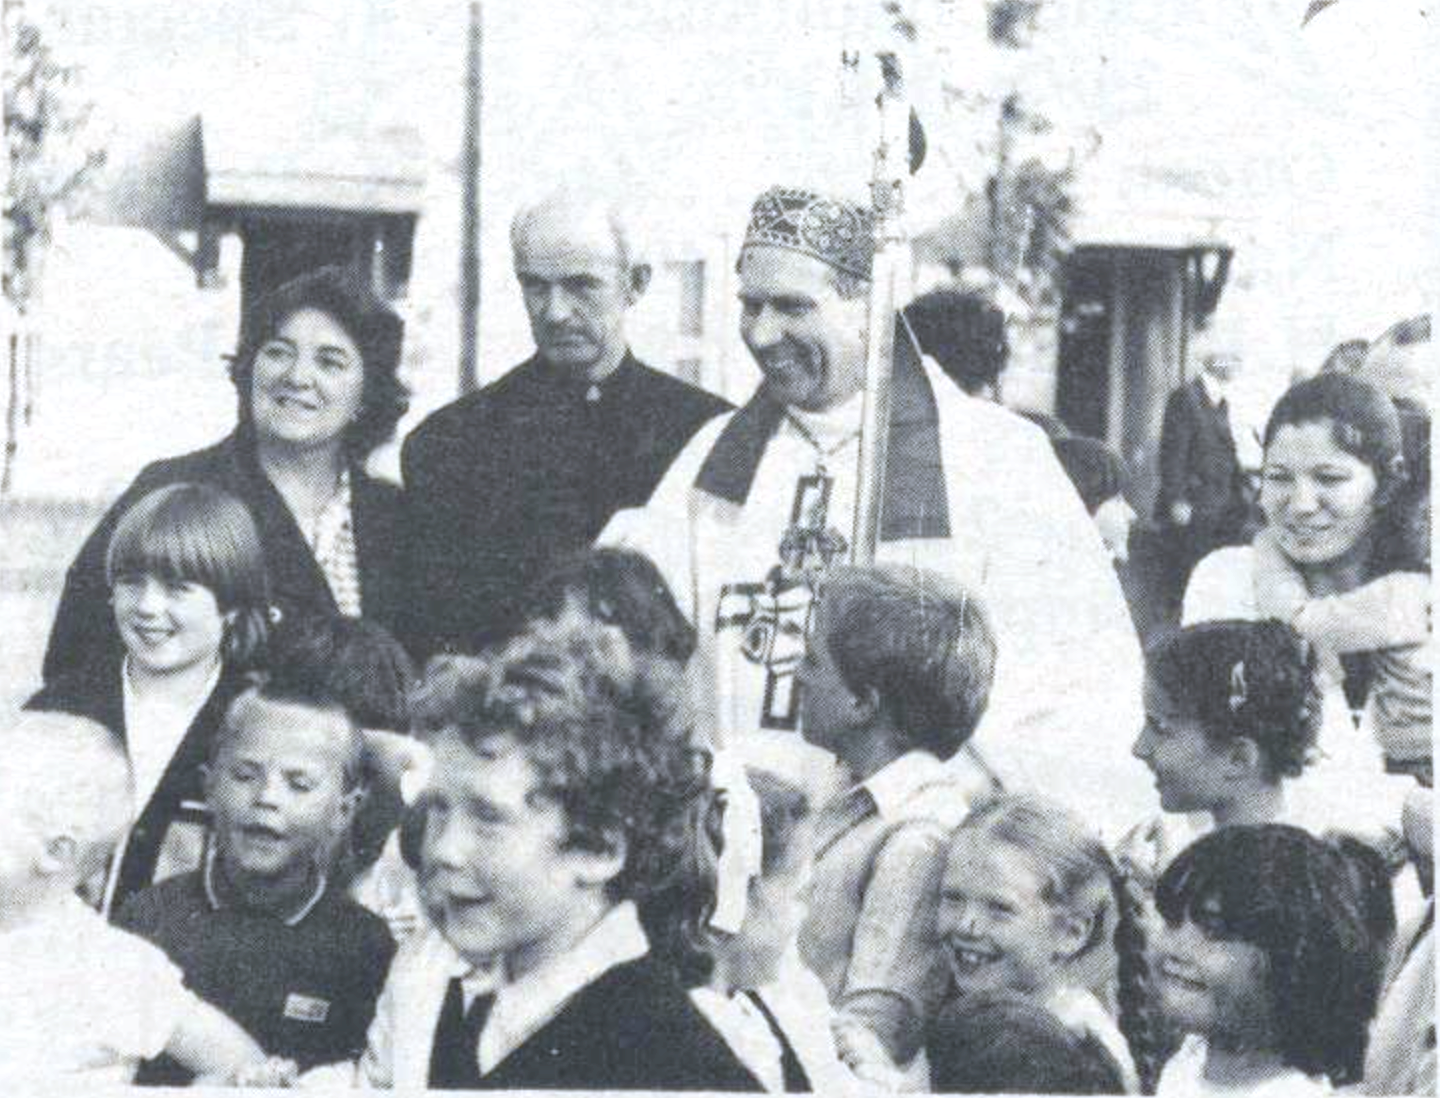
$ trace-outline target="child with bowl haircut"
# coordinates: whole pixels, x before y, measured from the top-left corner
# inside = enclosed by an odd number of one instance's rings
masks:
[[[207,802],[213,818],[212,840],[201,870],[160,883],[134,897],[121,912],[119,922],[163,948],[184,973],[189,987],[238,1021],[268,1052],[294,1060],[302,1070],[359,1055],[394,947],[383,920],[352,901],[333,877],[337,856],[362,796],[363,740],[353,718],[328,687],[332,670],[326,663],[290,659],[256,682],[232,703],[216,739],[206,773]],[[175,1084],[188,1078],[174,1063],[160,1061],[142,1070],[141,1082]]]
[[[432,665],[415,698],[414,719],[435,755],[419,844],[421,889],[433,927],[403,944],[387,982],[360,1071],[365,1082],[405,1089],[760,1090],[760,1085],[693,1006],[682,985],[679,960],[666,944],[688,940],[683,928],[664,925],[687,917],[681,910],[646,908],[646,898],[666,890],[694,835],[693,816],[707,801],[704,760],[677,714],[680,685],[655,667],[631,664],[626,643],[594,643],[580,630],[560,639],[523,638],[487,661],[458,658]]]
[[[974,799],[995,789],[995,780],[966,746],[986,708],[996,657],[994,634],[977,599],[939,576],[912,568],[837,568],[827,574],[819,594],[816,620],[798,676],[805,740],[831,753],[841,763],[851,787],[822,806],[815,823],[816,859],[808,915],[800,931],[800,955],[823,982],[835,1009],[842,1056],[851,1067],[883,1080],[886,1067],[910,1070],[921,1047],[926,1022],[943,997],[947,977],[935,925],[947,835],[963,819]]]
[[[176,483],[145,494],[125,509],[109,537],[104,569],[120,651],[111,654],[106,644],[47,684],[26,704],[29,709],[72,713],[93,719],[111,729],[124,748],[133,775],[134,823],[122,840],[102,887],[102,912],[111,917],[128,897],[148,885],[196,868],[200,861],[206,825],[201,769],[226,708],[243,686],[244,673],[261,662],[268,637],[269,584],[260,537],[251,514],[240,500],[209,484]]]
[[[1161,1013],[1186,1039],[1161,1074],[1155,1093],[1169,1097],[1224,1093],[1232,1098],[1287,1098],[1323,1094],[1360,1080],[1369,1019],[1375,1012],[1379,988],[1364,906],[1343,851],[1293,826],[1266,824],[1223,827],[1193,843],[1168,866],[1157,887],[1156,902],[1163,924],[1152,945]]]
[[[0,1087],[7,1093],[130,1082],[139,1060],[164,1052],[211,1081],[282,1082],[294,1068],[265,1061],[262,1049],[228,1018],[184,988],[180,972],[154,946],[108,924],[74,894],[77,886],[105,863],[130,821],[131,778],[124,754],[107,729],[87,719],[64,713],[30,713],[0,734],[0,1050]]]

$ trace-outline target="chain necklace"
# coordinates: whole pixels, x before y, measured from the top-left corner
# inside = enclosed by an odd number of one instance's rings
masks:
[[[857,428],[844,436],[830,447],[823,446],[810,430],[793,414],[787,411],[785,416],[789,422],[807,443],[815,450],[817,457],[817,475],[823,477],[827,475],[826,461],[860,437],[861,429]]]

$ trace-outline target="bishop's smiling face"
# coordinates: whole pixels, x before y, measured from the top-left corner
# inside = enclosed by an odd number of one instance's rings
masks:
[[[775,394],[788,405],[813,412],[839,405],[861,390],[864,381],[867,298],[864,292],[852,298],[843,297],[836,288],[836,270],[819,259],[784,248],[758,244],[746,247],[739,263],[740,334]]]

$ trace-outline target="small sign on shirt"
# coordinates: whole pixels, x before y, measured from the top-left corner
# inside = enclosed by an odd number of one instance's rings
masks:
[[[298,993],[290,993],[286,999],[283,1015],[286,1019],[319,1024],[326,1020],[330,1006],[327,1000]]]

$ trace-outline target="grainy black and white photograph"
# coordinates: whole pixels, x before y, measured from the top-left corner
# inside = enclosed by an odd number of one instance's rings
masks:
[[[1436,1095],[1430,453],[1440,271],[1440,19],[1430,0],[638,0],[3,0],[6,152],[0,418],[0,1094],[66,1096],[134,1087],[289,1090],[1158,1095],[1168,1098]]]

